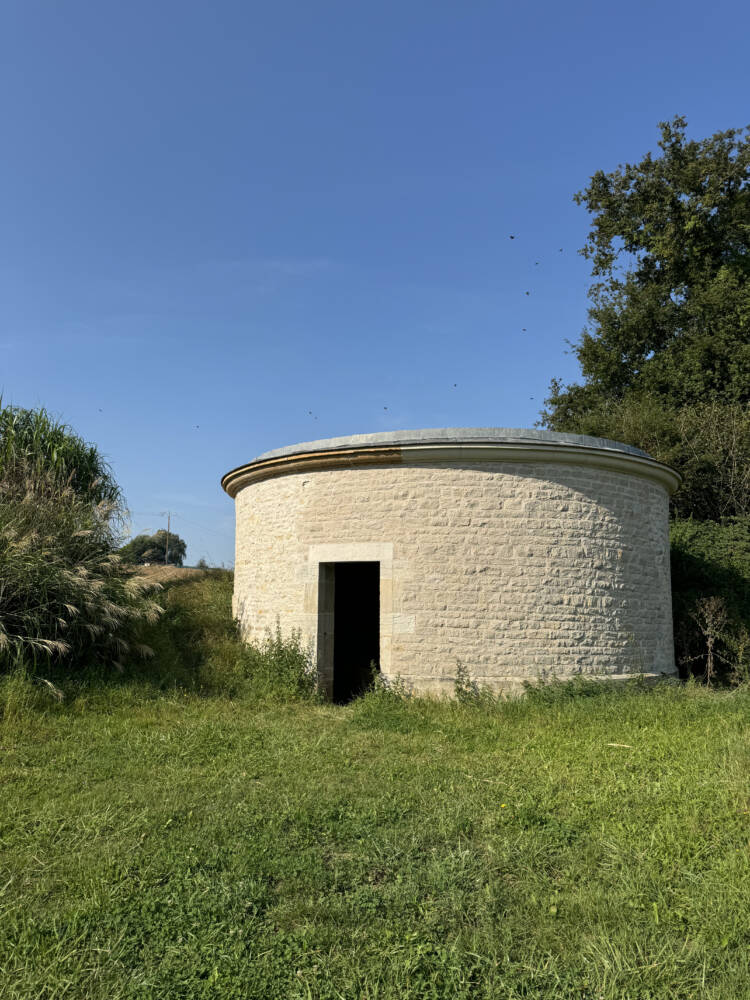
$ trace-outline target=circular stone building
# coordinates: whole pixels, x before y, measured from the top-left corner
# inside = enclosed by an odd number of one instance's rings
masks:
[[[387,432],[316,441],[271,451],[223,476],[222,486],[236,501],[236,555],[234,609],[246,639],[259,640],[279,624],[283,635],[297,629],[313,651],[322,688],[337,701],[345,701],[364,689],[373,660],[387,679],[399,678],[415,691],[452,691],[459,662],[475,682],[509,690],[540,677],[656,675],[674,673],[668,529],[668,497],[680,482],[677,474],[636,448],[604,439],[534,430],[481,428]]]

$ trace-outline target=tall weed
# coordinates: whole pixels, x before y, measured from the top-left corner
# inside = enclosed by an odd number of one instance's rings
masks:
[[[250,644],[245,647],[245,659],[247,674],[251,689],[255,695],[276,700],[308,700],[315,696],[317,679],[310,649],[304,646],[300,632],[294,631],[286,638],[277,623],[275,631],[269,634],[258,644]]]

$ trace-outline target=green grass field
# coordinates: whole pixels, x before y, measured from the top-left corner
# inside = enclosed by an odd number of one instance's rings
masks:
[[[402,998],[750,998],[750,691],[712,692],[696,686],[560,688],[496,706],[401,700],[380,691],[346,707],[160,690],[139,680],[77,687],[62,705],[32,700],[22,682],[5,681],[0,758],[0,995],[4,998]]]

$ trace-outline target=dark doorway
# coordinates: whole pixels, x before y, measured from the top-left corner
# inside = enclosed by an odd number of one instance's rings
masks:
[[[333,701],[345,704],[364,692],[372,680],[372,664],[379,668],[380,600],[380,562],[341,562],[333,564],[334,577],[333,594]]]

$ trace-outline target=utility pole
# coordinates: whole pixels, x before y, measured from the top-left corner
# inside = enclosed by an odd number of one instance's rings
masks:
[[[165,565],[168,565],[169,547],[169,540],[171,520],[171,511],[161,512],[161,516],[166,515],[168,519],[165,548]]]

